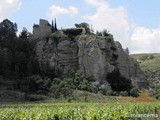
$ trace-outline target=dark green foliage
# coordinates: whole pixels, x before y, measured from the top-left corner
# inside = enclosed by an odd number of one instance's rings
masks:
[[[127,91],[131,89],[132,87],[131,81],[130,80],[125,78],[126,77],[121,76],[121,75],[118,69],[115,69],[113,72],[108,74],[106,80],[107,78],[107,80],[110,84],[112,88],[113,91]]]
[[[52,21],[51,30],[53,34],[55,31],[53,20]]]
[[[17,28],[17,24],[16,23],[12,23],[10,20],[6,19],[4,20],[0,23],[0,47],[3,48],[10,46],[10,42],[11,42],[16,39],[17,35],[16,37]]]
[[[17,80],[17,85],[18,89],[19,89],[24,92],[30,94],[30,93],[43,94],[47,94],[49,90],[51,84],[51,80],[48,78],[47,77],[43,78],[41,76],[37,75],[33,75],[28,77],[23,78],[18,81]]]
[[[103,36],[110,36],[109,30],[108,32],[105,28],[102,32]]]
[[[81,71],[77,71],[73,76],[74,77],[66,78],[61,78],[63,79],[58,78],[54,78],[54,79],[51,86],[50,91],[50,96],[54,97],[55,98],[59,98],[61,96],[65,97],[69,97],[72,96],[73,90],[77,89],[80,90],[91,91],[91,87],[88,81],[89,80],[86,80],[84,75],[83,75]]]
[[[55,98],[59,98],[60,96],[67,97],[71,96],[73,92],[73,89],[74,87],[72,83],[72,79],[70,78],[58,79],[60,78],[55,78],[52,83],[50,90],[50,96],[51,96]]]
[[[119,95],[117,91],[113,91],[112,96],[118,96]]]
[[[109,96],[113,95],[113,91],[112,90],[108,90],[106,93],[106,95],[110,95]]]
[[[100,91],[103,95],[107,95],[108,94],[108,90],[105,85],[101,85],[99,89]]]
[[[71,37],[76,37],[76,36],[81,34],[83,29],[65,29],[67,30],[63,30],[64,34],[68,35],[68,37],[73,38]]]
[[[97,29],[96,34],[98,36],[102,36],[102,32],[99,32]]]
[[[29,34],[28,30],[24,27],[22,30],[22,31],[19,36],[19,39],[22,40],[28,40],[29,36]]]
[[[50,38],[54,41],[57,46],[58,44],[60,39],[62,38],[66,38],[67,36],[64,34],[58,31],[53,33],[50,35]]]
[[[58,31],[57,27],[56,18],[55,19],[55,23],[54,27],[55,31]]]
[[[150,95],[156,98],[156,99],[160,99],[160,86],[156,86],[151,90],[149,91]]]
[[[0,29],[2,29],[6,31],[10,31],[16,33],[17,31],[17,24],[16,23],[12,23],[10,20],[7,19],[3,20],[0,24]]]
[[[86,80],[85,75],[79,70],[78,70],[73,77],[73,83],[76,88],[80,90],[91,91],[91,86],[88,80]]]
[[[5,77],[9,77],[13,78],[16,77],[16,78],[28,75],[29,74],[36,71],[38,69],[33,69],[37,66],[36,62],[37,63],[35,58],[34,45],[33,43],[29,41],[29,34],[27,30],[27,29],[24,28],[20,34],[18,38],[16,35],[17,27],[17,25],[8,20],[4,20],[0,25],[1,26],[0,29],[0,56],[2,65],[0,65],[0,74]],[[4,32],[6,33],[3,33]]]
[[[130,91],[130,96],[134,97],[138,97],[140,92],[137,88],[132,88]]]
[[[26,98],[26,100],[33,101],[41,101],[47,99],[47,97],[43,95],[31,94],[32,95],[27,95]]]
[[[128,92],[126,91],[120,91],[119,95],[120,94],[122,96],[128,96]]]
[[[57,114],[54,115],[54,120],[60,120],[59,117],[59,115]]]

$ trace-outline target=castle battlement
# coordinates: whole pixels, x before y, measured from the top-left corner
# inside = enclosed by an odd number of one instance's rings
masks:
[[[51,30],[51,26],[47,20],[41,19],[39,21],[39,25],[34,25],[33,28],[33,34],[34,38],[44,38],[48,37],[51,33],[52,31]]]

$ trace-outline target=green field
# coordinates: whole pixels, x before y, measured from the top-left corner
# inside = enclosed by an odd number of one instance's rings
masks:
[[[144,103],[137,102],[133,103],[129,102],[125,103],[120,103],[116,102],[114,103],[51,103],[31,104],[6,104],[0,105],[0,120],[139,120],[143,119],[152,120],[157,120],[160,118],[157,118],[160,113],[160,102]],[[139,115],[144,115],[144,117],[139,117]],[[150,115],[147,118],[146,115]]]

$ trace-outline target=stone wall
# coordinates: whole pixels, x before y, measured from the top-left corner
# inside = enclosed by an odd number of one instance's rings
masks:
[[[33,28],[33,37],[36,38],[45,38],[45,37],[50,35],[51,33],[51,26],[47,20],[40,19],[39,24],[40,25],[34,25]]]

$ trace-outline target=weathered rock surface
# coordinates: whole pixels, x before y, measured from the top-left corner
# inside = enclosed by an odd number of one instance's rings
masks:
[[[77,51],[78,53],[78,47],[76,43],[77,42],[72,41],[68,38],[69,39],[65,38],[66,39],[61,39],[57,46],[54,41],[50,39],[46,44],[46,41],[44,40],[37,42],[36,51],[38,58],[41,70],[49,74],[53,74],[57,75],[61,74],[62,75],[66,75],[70,74],[77,69],[78,69],[78,56]]]
[[[139,88],[143,88],[147,87],[148,83],[147,84],[146,79],[137,62],[133,59],[125,52],[124,51],[120,44],[120,43],[114,41],[112,36],[105,36],[107,37],[92,35],[82,35],[78,36],[75,40],[68,38],[67,37],[59,39],[58,43],[57,43],[53,40],[49,39],[45,39],[45,36],[48,37],[48,36],[47,32],[45,35],[38,37],[38,41],[36,44],[36,52],[40,66],[41,70],[47,73],[57,75],[66,75],[64,76],[70,75],[70,74],[78,69],[81,69],[84,73],[87,79],[91,81],[93,85],[97,86],[103,84],[108,88],[111,88],[109,81],[108,83],[107,75],[118,69],[118,74],[124,78],[130,81],[131,85]],[[121,85],[117,80],[116,84]],[[46,25],[46,22],[45,24],[41,23],[42,25]]]

